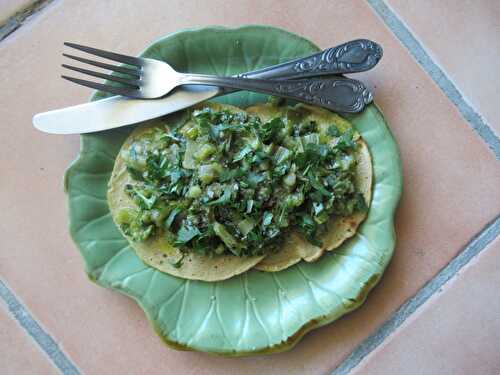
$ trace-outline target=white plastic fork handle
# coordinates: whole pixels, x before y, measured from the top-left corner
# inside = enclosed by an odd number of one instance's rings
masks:
[[[103,131],[148,120],[172,113],[222,94],[223,92],[220,88],[203,86],[182,86],[164,98],[152,100],[133,99],[117,96],[101,100],[36,114],[33,118],[33,125],[40,131],[53,134],[78,134]]]

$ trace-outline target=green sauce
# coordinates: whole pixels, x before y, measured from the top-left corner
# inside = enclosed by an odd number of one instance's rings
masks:
[[[125,234],[137,241],[143,241],[153,236],[165,236],[170,243],[184,251],[192,251],[203,254],[233,254],[237,256],[248,256],[265,254],[278,248],[288,230],[299,230],[311,244],[322,245],[318,239],[325,230],[328,219],[337,216],[347,216],[356,211],[366,210],[365,201],[354,185],[356,161],[354,155],[357,145],[355,140],[358,135],[351,129],[343,130],[332,124],[326,127],[304,119],[308,113],[289,110],[288,115],[263,122],[256,117],[224,111],[215,111],[209,107],[193,112],[189,120],[181,127],[174,129],[154,128],[121,153],[133,181],[125,190],[135,203],[137,209],[120,211],[118,221]]]

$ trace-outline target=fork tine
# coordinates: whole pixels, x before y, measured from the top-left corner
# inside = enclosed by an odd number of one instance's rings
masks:
[[[62,55],[71,59],[73,59],[87,64],[106,69],[113,71],[122,73],[134,76],[137,78],[141,78],[138,70],[134,69],[117,66],[91,60],[77,56],[64,53]]]
[[[117,95],[128,96],[132,96],[133,92],[137,90],[128,88],[112,86],[98,83],[94,82],[66,76],[62,75],[61,78],[65,79],[71,82],[91,88],[111,93]]]
[[[66,64],[62,64],[62,67],[75,71],[92,76],[112,81],[118,82],[124,84],[129,85],[135,88],[138,88],[139,84],[138,80],[127,79],[111,75],[98,72],[96,72],[81,68],[72,66]]]
[[[139,67],[142,66],[141,59],[130,56],[119,54],[98,49],[69,42],[65,42],[64,45],[79,50],[95,55],[109,59],[119,62],[125,63],[130,65],[134,65]]]

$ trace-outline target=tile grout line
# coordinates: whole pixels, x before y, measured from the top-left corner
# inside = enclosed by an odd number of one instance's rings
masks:
[[[353,369],[367,356],[377,348],[413,314],[449,281],[459,273],[462,269],[466,265],[479,254],[494,240],[500,235],[500,214],[468,243],[462,251],[454,258],[435,276],[430,280],[412,297],[405,302],[372,334],[359,345],[354,350],[348,357],[344,359],[340,365],[334,369],[331,375],[346,375]]]
[[[422,45],[404,23],[383,0],[367,0],[368,3],[385,24],[406,48],[423,69],[433,80],[447,97],[457,108],[463,117],[478,134],[494,153],[497,159],[500,159],[500,140],[478,112],[466,101],[461,93],[451,80],[432,58],[431,58]]]
[[[3,24],[0,24],[0,42],[2,41],[19,28],[21,27],[26,20],[50,4],[54,0],[36,0],[26,7],[17,12],[12,16],[7,19]]]
[[[76,366],[61,350],[55,341],[38,323],[2,280],[0,278],[0,300],[4,301],[9,311],[12,316],[26,332],[36,343],[40,348],[49,357],[48,359],[65,375],[79,375],[80,373]]]
[[[380,326],[367,338],[352,351],[333,371],[330,375],[345,375],[355,368],[361,361],[378,347],[414,313],[449,281],[466,265],[500,235],[500,216],[497,217],[473,238],[458,255],[454,258],[434,277],[430,280],[412,297],[405,302]],[[419,42],[405,25],[394,13],[383,0],[366,0],[371,7],[420,65],[458,109],[462,115],[494,153],[497,159],[500,159],[500,141],[489,126],[485,123],[479,114],[467,103],[458,89],[442,70],[430,57]]]
[[[357,347],[331,374],[336,375],[347,374],[399,327],[410,316],[431,297],[500,234],[500,217],[498,217],[490,224],[466,246],[462,252],[454,258],[433,278],[412,297],[400,306],[397,311],[370,336]],[[415,59],[458,109],[462,115],[494,153],[497,159],[500,159],[500,141],[489,126],[464,98],[455,85],[432,59],[419,42],[404,24],[382,0],[366,0],[369,4]],[[0,297],[6,304],[11,314],[17,321],[36,342],[60,371],[64,374],[80,374],[79,370],[61,350],[52,337],[46,332],[42,328],[0,278]],[[54,0],[38,0],[8,19],[4,24],[0,25],[0,42],[23,25],[26,20],[50,4]]]

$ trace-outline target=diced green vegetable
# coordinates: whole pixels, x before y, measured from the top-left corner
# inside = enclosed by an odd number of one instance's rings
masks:
[[[296,174],[294,173],[289,173],[284,177],[283,181],[286,186],[290,187],[290,188],[295,186],[296,182]]]
[[[262,225],[265,226],[267,226],[271,224],[273,218],[273,214],[270,212],[269,211],[265,211],[263,215]]]
[[[212,182],[215,178],[216,177],[216,173],[212,166],[213,165],[201,165],[199,168],[199,177],[200,181],[204,184],[208,184]]]
[[[194,139],[198,136],[199,132],[197,128],[193,126],[186,129],[183,133],[187,139]]]
[[[217,151],[216,147],[215,147],[210,144],[203,144],[196,152],[193,157],[198,161],[203,161],[207,159]]]
[[[199,185],[194,185],[189,188],[187,195],[189,198],[193,198],[194,199],[200,197],[202,193],[202,191]]]
[[[275,164],[281,164],[290,158],[292,154],[289,149],[279,146],[276,151],[273,158]]]
[[[195,169],[197,164],[196,159],[195,161],[194,155],[199,146],[195,141],[187,140],[186,143],[186,147],[182,164],[183,168],[190,169]]]
[[[222,224],[216,222],[213,224],[214,232],[222,241],[233,254],[239,256],[241,253],[244,246],[232,236]]]
[[[301,192],[297,192],[286,197],[286,205],[291,208],[296,207],[298,207],[303,204],[304,200],[304,194]]]
[[[238,228],[242,235],[246,236],[255,226],[255,222],[251,219],[248,218],[243,220],[238,223]]]
[[[308,134],[302,137],[302,141],[304,145],[311,144],[319,145],[319,134],[315,133],[310,133],[312,134]]]
[[[236,162],[241,160],[247,155],[251,152],[252,152],[253,148],[252,149],[251,145],[247,145],[240,149],[239,152],[234,156],[233,161],[234,162]]]

